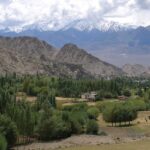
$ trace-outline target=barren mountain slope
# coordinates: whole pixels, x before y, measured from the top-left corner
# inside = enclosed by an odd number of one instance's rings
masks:
[[[119,76],[124,74],[122,70],[108,63],[102,61],[95,57],[83,50],[79,48],[75,45],[71,44],[66,44],[59,52],[56,56],[56,60],[60,62],[64,62],[74,64],[82,65],[83,68],[87,71],[96,76]]]
[[[127,64],[123,66],[123,70],[128,76],[133,77],[137,76],[140,77],[145,76],[143,77],[150,76],[150,69],[143,66],[144,65],[137,64],[133,65]]]
[[[3,74],[7,72],[9,73],[13,73],[14,72],[18,74],[34,74],[38,73],[51,75],[62,76],[82,77],[86,76],[87,77],[91,76],[90,73],[86,72],[81,66],[77,65],[73,65],[65,63],[60,63],[54,60],[55,56],[57,52],[56,48],[55,48],[43,41],[38,40],[37,38],[27,37],[15,37],[17,38],[0,37],[0,73]]]

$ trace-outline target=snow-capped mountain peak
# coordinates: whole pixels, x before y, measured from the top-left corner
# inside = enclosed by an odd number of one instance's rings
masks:
[[[90,31],[95,29],[103,32],[110,31],[115,31],[115,32],[125,30],[137,28],[138,27],[126,24],[121,24],[116,22],[104,20],[102,19],[94,19],[86,18],[88,19],[83,19],[77,20],[61,25],[61,23],[57,22],[42,22],[38,24],[33,24],[20,26],[14,27],[8,27],[6,28],[2,26],[0,26],[0,31],[3,30],[5,32],[14,32],[18,33],[29,30],[37,30],[42,32],[43,31],[57,31],[62,30],[75,29],[81,31]]]
[[[125,30],[136,28],[135,26],[123,24],[120,24],[116,22],[109,21],[99,20],[101,21],[96,21],[85,19],[87,20],[80,20],[73,22],[66,26],[65,27],[63,30],[66,30],[72,28],[76,29],[80,31],[90,31],[94,29],[96,29],[104,32],[109,31],[116,31],[116,32],[121,30]]]

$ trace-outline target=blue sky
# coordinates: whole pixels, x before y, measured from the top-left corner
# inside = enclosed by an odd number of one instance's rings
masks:
[[[91,19],[91,20],[95,18],[99,20],[104,20],[117,22],[123,24],[135,25],[140,26],[146,26],[150,25],[150,0],[0,0],[0,29],[6,28],[10,28],[8,29],[15,31],[19,31],[27,27],[31,28],[35,26],[39,28],[49,30],[60,29],[72,22],[77,20],[84,19]]]

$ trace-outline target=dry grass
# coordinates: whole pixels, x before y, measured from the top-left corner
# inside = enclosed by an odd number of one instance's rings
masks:
[[[59,101],[68,101],[66,102],[76,100],[75,98],[70,98],[60,97],[56,97],[56,100]]]
[[[79,102],[74,103],[76,102],[68,102],[70,103],[66,103],[62,104],[63,107],[66,106],[74,105],[78,103],[81,103]],[[94,102],[84,102],[89,106],[95,106],[97,104]]]
[[[133,122],[140,124],[149,124],[150,126],[150,111],[142,111],[138,113],[138,118]]]
[[[73,98],[68,98],[60,97],[56,97],[56,104],[58,109],[61,109],[64,104],[71,103],[77,99]]]
[[[18,92],[16,95],[16,99],[17,101],[24,100],[31,103],[35,103],[35,102],[37,99],[37,97],[33,96],[27,96],[26,93],[22,92]]]
[[[142,111],[138,113],[138,117],[133,123],[137,126],[134,128],[138,128],[139,130],[139,131],[143,132],[146,136],[150,136],[150,111]]]
[[[96,105],[95,104],[95,102],[87,102],[87,100],[79,98],[68,98],[60,97],[56,97],[56,100],[57,108],[60,109],[65,106],[72,105],[84,102],[90,106]]]

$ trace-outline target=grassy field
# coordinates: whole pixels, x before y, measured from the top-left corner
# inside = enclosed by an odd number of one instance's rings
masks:
[[[101,104],[99,103],[110,102],[116,102],[119,100],[117,99],[105,99],[102,101],[96,102],[92,102],[85,100],[87,99],[75,98],[70,98],[60,97],[56,97],[56,103],[57,109],[60,109],[65,106],[77,104],[85,102],[83,103],[85,103],[89,106],[94,106],[98,103]],[[21,100],[25,100],[27,102],[32,103],[36,103],[34,102],[38,99],[37,98],[36,96],[28,96],[26,93],[22,92],[18,92],[16,95],[16,97],[17,101]]]
[[[86,99],[76,98],[68,98],[60,97],[56,97],[56,100],[57,108],[60,109],[65,106],[77,104],[84,102],[85,103],[89,106],[95,106],[97,103],[102,104],[105,102],[121,102],[117,99],[104,99],[103,101],[93,102],[87,101]]]
[[[74,98],[68,98],[60,97],[56,97],[56,104],[58,109],[61,109],[64,104],[67,104],[75,102],[77,100]]]
[[[69,148],[65,148],[65,149],[66,150],[149,150],[150,148],[150,140],[144,140],[142,141],[138,141],[129,143],[119,144],[113,144],[103,145],[91,146],[75,147]],[[64,150],[64,149],[60,149],[60,150]]]
[[[28,96],[26,93],[22,92],[18,92],[16,95],[16,99],[17,101],[24,100],[30,103],[36,103],[34,102],[38,99],[37,98],[36,96]]]
[[[88,102],[87,100],[79,98],[68,98],[60,97],[56,97],[56,104],[58,109],[60,109],[65,106],[71,105],[78,104],[83,102],[90,106],[95,106],[96,104],[96,102]]]

